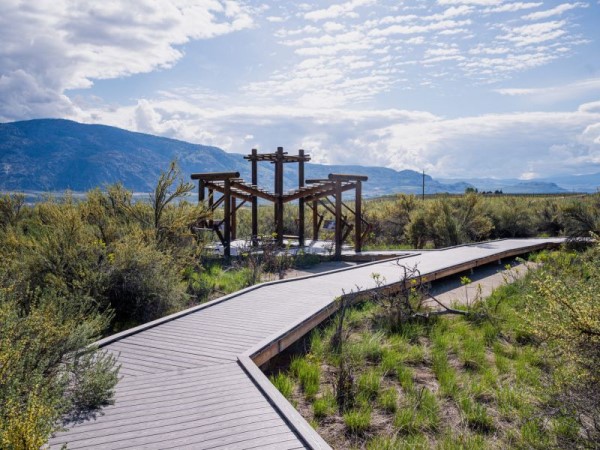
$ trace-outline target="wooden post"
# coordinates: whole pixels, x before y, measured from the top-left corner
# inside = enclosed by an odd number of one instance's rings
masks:
[[[356,182],[355,193],[355,252],[362,252],[362,188],[362,183],[360,180]]]
[[[258,199],[256,195],[252,195],[251,212],[251,238],[253,247],[258,245]],[[256,190],[258,182],[258,172],[257,149],[252,149],[251,170],[251,183]]]
[[[318,200],[314,200],[312,210],[313,208],[313,232],[312,237],[313,241],[317,241],[319,237],[319,229],[318,208]]]
[[[304,198],[301,197],[298,201],[298,232],[299,246],[304,248],[305,242],[305,211]],[[304,165],[304,150],[300,148],[299,153],[299,159],[298,176],[299,188],[303,188],[305,184]]]
[[[237,200],[233,195],[231,198],[231,241],[232,241],[236,240],[237,236]]]
[[[213,217],[214,209],[214,191],[211,187],[208,190],[208,204],[209,210],[211,213],[211,218],[209,221],[209,225],[212,227],[214,223]]]
[[[199,203],[202,203],[205,199],[205,189],[204,182],[203,180],[199,180],[199,184],[198,199]]]
[[[277,155],[275,165],[275,191],[276,199],[274,211],[275,215],[276,237],[278,245],[283,245],[283,172],[284,165],[283,161],[284,157],[283,151],[283,147],[277,147]]]
[[[227,260],[231,255],[231,197],[230,180],[226,179],[224,182],[224,231],[223,235],[224,237],[224,256]]]
[[[336,179],[335,184],[335,259],[337,260],[341,259],[342,243],[343,242],[342,237],[343,230],[342,227],[342,198],[341,181]]]

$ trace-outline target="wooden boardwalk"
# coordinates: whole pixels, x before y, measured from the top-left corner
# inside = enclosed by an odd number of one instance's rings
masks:
[[[372,273],[379,273],[388,288],[401,280],[396,260],[387,260],[305,277],[262,284],[101,340],[98,345],[119,357],[122,378],[116,389],[115,404],[104,409],[96,418],[68,425],[69,431],[59,433],[50,440],[50,448],[59,448],[66,443],[69,448],[126,448],[263,449],[330,448],[325,442],[277,391],[257,367],[288,346],[331,314],[335,308],[335,299],[345,291],[375,289]],[[494,261],[557,244],[562,239],[528,239],[524,240],[503,240],[411,254],[401,260],[408,266],[417,265],[421,273],[431,279],[439,278]]]

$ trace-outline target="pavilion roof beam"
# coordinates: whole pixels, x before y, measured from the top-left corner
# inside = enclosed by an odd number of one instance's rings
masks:
[[[213,173],[196,173],[191,175],[191,180],[201,180],[205,181],[222,180],[236,178],[240,177],[240,172],[215,172]]]

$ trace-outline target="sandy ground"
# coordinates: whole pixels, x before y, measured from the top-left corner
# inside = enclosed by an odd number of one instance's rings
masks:
[[[450,306],[454,303],[467,304],[474,302],[478,298],[482,299],[489,296],[493,290],[513,280],[520,278],[526,274],[527,270],[535,265],[531,263],[520,263],[514,259],[501,264],[493,263],[477,268],[472,271],[452,276],[432,283],[431,294],[446,306]],[[285,273],[285,278],[294,278],[348,267],[357,266],[356,262],[332,261],[318,264],[312,267],[299,270],[295,269],[290,270]],[[460,279],[465,276],[471,280],[470,284],[463,284]],[[510,264],[511,268],[506,270],[505,264]]]
[[[432,284],[431,293],[439,301],[446,306],[450,306],[454,303],[463,304],[469,304],[474,302],[474,300],[487,298],[493,291],[499,287],[524,276],[529,269],[536,265],[532,263],[520,263],[514,260],[505,262],[511,265],[511,269],[507,269],[502,265],[495,263],[490,264],[475,269],[472,273],[459,274],[438,281]],[[461,283],[461,277],[467,276],[472,282],[465,285]]]

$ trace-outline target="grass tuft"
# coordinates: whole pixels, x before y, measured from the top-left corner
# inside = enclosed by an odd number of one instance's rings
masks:
[[[387,412],[392,413],[396,412],[398,408],[398,393],[396,389],[391,387],[381,392],[378,398],[378,403],[383,410]]]
[[[318,392],[320,381],[320,369],[318,365],[307,361],[306,358],[293,358],[290,364],[290,369],[293,375],[299,380],[302,390],[305,394],[306,398],[309,400],[313,399]]]
[[[362,408],[349,411],[344,414],[343,417],[344,422],[349,432],[353,434],[361,434],[367,431],[371,424],[371,409],[366,407],[362,407]]]
[[[294,384],[293,380],[288,376],[283,373],[279,372],[277,375],[269,377],[271,382],[279,391],[286,399],[291,400]]]

